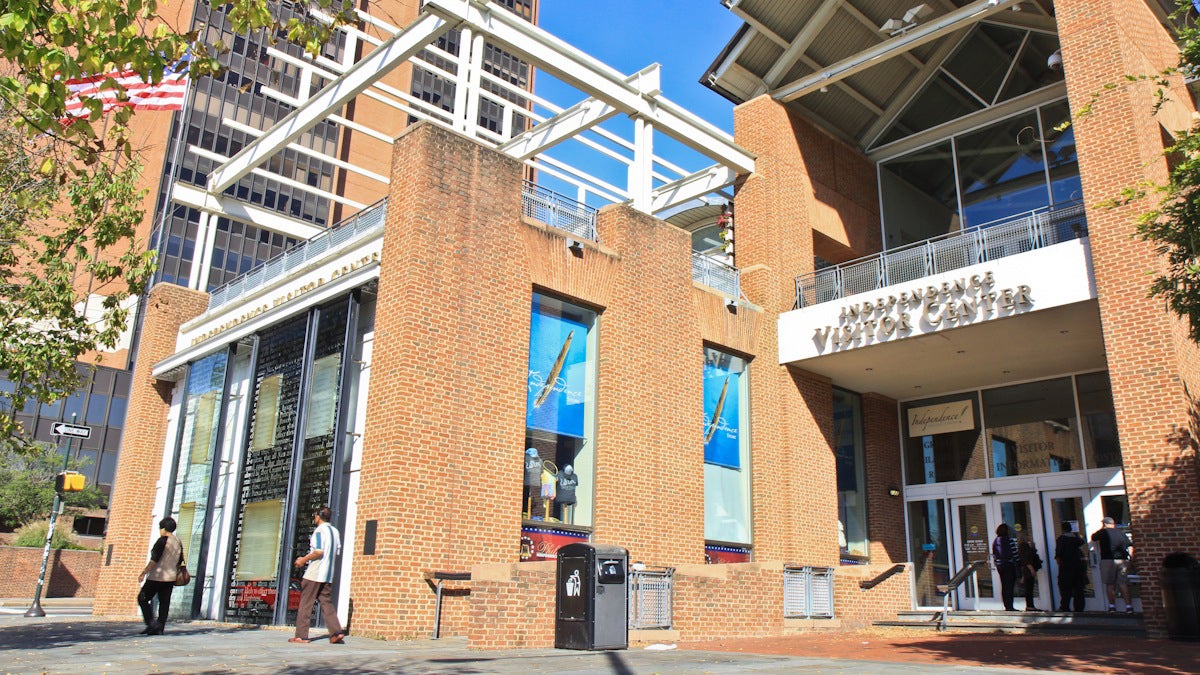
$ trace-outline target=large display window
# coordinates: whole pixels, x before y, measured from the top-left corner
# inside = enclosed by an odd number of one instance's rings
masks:
[[[985,478],[987,474],[986,457],[982,439],[979,401],[975,391],[909,402],[902,405],[902,420],[905,430],[905,450],[906,482],[911,485]]]
[[[1083,441],[1088,468],[1121,467],[1121,453],[1117,431],[1114,406],[1109,376],[1106,371],[1075,376]]]
[[[833,404],[834,437],[838,494],[839,534],[839,553],[843,563],[867,562],[869,554],[869,540],[867,530],[865,476],[861,396],[835,388]]]
[[[942,601],[937,591],[937,586],[946,584],[951,576],[944,500],[925,500],[908,503],[910,546],[913,557],[913,567],[914,589],[918,606],[940,605]]]
[[[986,390],[982,394],[991,460],[991,477],[1001,477],[1076,470],[1082,468],[1071,378],[1066,377]]]
[[[710,542],[749,544],[751,540],[750,523],[749,426],[747,361],[741,357],[706,346],[703,351],[704,454],[705,502],[705,539]]]
[[[184,557],[192,570],[198,572],[206,517],[210,505],[213,464],[220,449],[216,447],[221,421],[221,403],[228,365],[228,351],[220,351],[193,363],[189,366],[183,405],[183,426],[177,451],[171,512],[177,521],[176,534],[181,544]],[[179,618],[192,618],[195,583],[176,589],[170,615]]]
[[[522,453],[524,489],[521,507],[528,544],[522,547],[522,560],[552,559],[556,541],[570,539],[571,528],[588,528],[592,525],[596,367],[596,312],[548,295],[534,293],[532,298],[526,408],[526,437]]]

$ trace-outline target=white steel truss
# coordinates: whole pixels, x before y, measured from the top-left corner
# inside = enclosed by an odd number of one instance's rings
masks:
[[[271,49],[270,56],[300,71],[298,92],[293,95],[264,86],[262,93],[296,108],[270,129],[259,130],[241,120],[225,119],[223,123],[253,139],[231,158],[189,146],[188,151],[216,161],[205,189],[174,185],[171,198],[209,214],[236,219],[302,239],[321,229],[267,209],[243,204],[226,191],[250,174],[296,189],[304,190],[354,209],[362,204],[267,169],[268,161],[286,148],[368,178],[384,190],[389,178],[325,153],[305,147],[296,140],[322,122],[331,122],[383,143],[391,143],[395,130],[385,131],[346,118],[342,108],[360,94],[396,110],[398,114],[445,126],[485,142],[547,175],[574,185],[581,200],[624,201],[647,213],[659,213],[732,185],[737,176],[754,171],[754,157],[736,145],[731,136],[661,96],[658,64],[626,76],[500,7],[482,0],[426,0],[416,20],[400,29],[359,11],[361,26],[340,26],[348,44],[346,61],[300,58]],[[485,42],[500,48],[583,93],[585,99],[565,109],[481,67]],[[455,84],[452,110],[448,111],[380,81],[389,73],[409,61]],[[595,175],[576,163],[551,156],[548,152],[569,140],[606,160],[626,166],[626,186]],[[699,170],[684,169],[653,155],[655,133],[663,134],[716,164]],[[502,127],[497,130],[479,126],[479,109],[482,101],[503,111]],[[599,125],[622,114],[634,120],[631,141]],[[436,39],[454,29],[460,30],[459,55],[437,49]],[[355,44],[364,45],[362,59],[352,63]],[[421,57],[422,50],[437,57],[441,67]],[[315,78],[328,83],[318,91],[311,91]],[[513,120],[527,120],[526,126],[513,129]]]

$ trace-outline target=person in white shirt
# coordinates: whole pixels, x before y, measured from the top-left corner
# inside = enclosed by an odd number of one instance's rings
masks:
[[[297,558],[294,563],[296,568],[306,567],[301,584],[301,593],[294,636],[288,640],[294,643],[308,643],[312,641],[308,637],[314,601],[319,602],[323,618],[329,630],[329,639],[332,644],[343,644],[345,635],[338,618],[336,608],[332,601],[332,585],[334,574],[334,562],[340,548],[340,536],[337,530],[330,522],[332,513],[328,507],[322,507],[313,513],[313,521],[316,527],[310,538],[310,553]]]

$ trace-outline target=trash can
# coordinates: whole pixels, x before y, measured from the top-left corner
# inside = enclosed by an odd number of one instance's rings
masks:
[[[584,543],[573,543],[558,549],[557,558],[555,633],[555,648],[591,650],[625,649],[628,645],[628,606],[627,573],[628,553],[626,549],[616,546]]]
[[[1164,558],[1160,573],[1162,600],[1166,618],[1168,636],[1172,639],[1181,640],[1200,640],[1200,562],[1186,553],[1177,552],[1168,555]]]

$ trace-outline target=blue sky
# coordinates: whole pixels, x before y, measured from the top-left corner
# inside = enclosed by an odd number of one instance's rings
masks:
[[[732,132],[732,104],[698,83],[699,79],[742,23],[716,0],[540,0],[539,26],[624,73],[631,74],[656,61],[662,65],[662,82],[664,95],[726,131]]]
[[[660,63],[662,95],[727,132],[732,133],[733,104],[699,83],[700,78],[742,23],[716,0],[607,0],[600,2],[586,2],[579,0],[540,0],[539,26],[563,40],[623,73],[631,74],[653,63]],[[550,153],[577,166],[586,166],[591,173],[618,186],[625,186],[624,168],[568,142]],[[713,163],[660,134],[655,134],[655,154],[692,171]],[[583,95],[542,73],[535,81],[537,93],[564,107],[574,105]],[[605,123],[604,127],[628,139],[632,138],[629,119],[622,117]],[[572,190],[544,175],[538,180],[551,188],[571,195]]]

